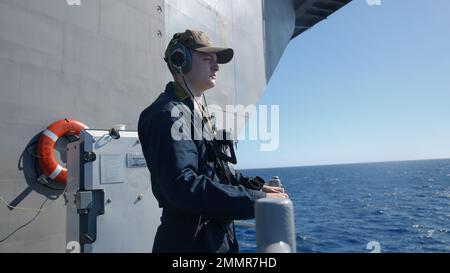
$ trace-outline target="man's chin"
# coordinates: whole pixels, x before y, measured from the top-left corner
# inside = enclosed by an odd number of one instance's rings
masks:
[[[207,86],[207,89],[211,89],[211,88],[215,87],[215,79],[214,81],[210,81]]]

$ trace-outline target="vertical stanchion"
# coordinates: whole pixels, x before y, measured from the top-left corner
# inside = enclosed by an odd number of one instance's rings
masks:
[[[296,253],[295,229],[293,207],[292,201],[289,199],[273,198],[264,198],[256,201],[255,206],[256,234],[257,248],[257,252],[262,253]]]

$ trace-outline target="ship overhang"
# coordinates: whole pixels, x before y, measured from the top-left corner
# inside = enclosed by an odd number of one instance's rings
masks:
[[[325,19],[332,14],[350,2],[352,0],[292,0],[295,13],[295,26],[293,34],[291,38],[292,39],[296,37],[305,31],[312,27],[319,22]]]

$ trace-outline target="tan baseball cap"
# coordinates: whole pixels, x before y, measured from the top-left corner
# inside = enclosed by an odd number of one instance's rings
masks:
[[[185,46],[195,51],[205,53],[215,53],[217,57],[217,63],[222,64],[228,63],[233,57],[234,53],[232,48],[213,47],[212,43],[208,37],[204,32],[196,30],[187,29],[185,32],[179,33],[175,33],[167,48],[165,53],[165,57],[167,58],[175,41],[179,42]]]

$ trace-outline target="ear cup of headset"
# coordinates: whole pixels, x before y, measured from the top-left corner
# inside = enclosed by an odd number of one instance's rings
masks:
[[[180,72],[180,71],[184,74],[188,73],[190,71],[192,64],[192,54],[188,48],[187,48],[182,44],[178,42],[173,46],[170,56],[169,60],[172,67],[175,71]]]

